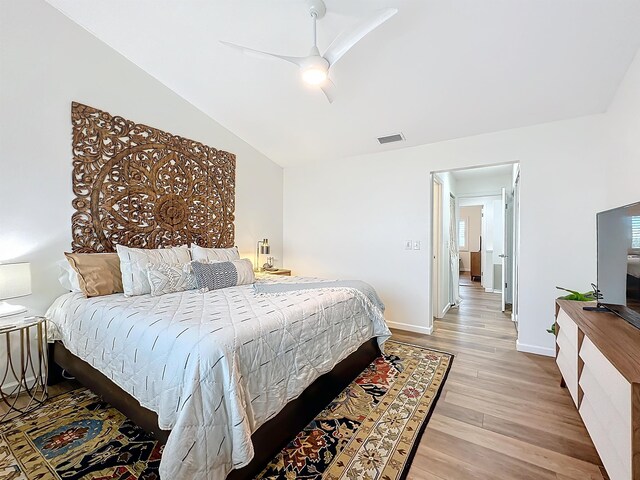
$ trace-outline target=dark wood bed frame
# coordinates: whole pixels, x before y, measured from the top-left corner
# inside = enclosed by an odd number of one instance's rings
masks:
[[[255,454],[253,459],[247,466],[233,471],[227,476],[227,480],[234,480],[254,478],[278,453],[291,440],[380,354],[377,339],[373,338],[360,346],[357,350],[335,366],[333,370],[321,376],[308,386],[298,398],[289,402],[280,413],[260,427],[252,436]],[[69,352],[61,342],[57,341],[50,350],[49,384],[54,384],[62,379],[62,368],[81,383],[119,410],[136,424],[162,442],[166,442],[170,431],[162,430],[158,427],[158,417],[156,413],[141,406],[138,401],[89,364]]]

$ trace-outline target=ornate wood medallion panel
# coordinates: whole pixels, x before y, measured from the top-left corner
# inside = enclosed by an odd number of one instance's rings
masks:
[[[72,249],[76,252],[113,252],[116,244],[142,248],[156,248],[194,243],[204,247],[231,247],[234,243],[235,177],[235,155],[145,125],[139,124],[94,108],[72,102],[73,144],[73,206],[76,211],[72,217]]]

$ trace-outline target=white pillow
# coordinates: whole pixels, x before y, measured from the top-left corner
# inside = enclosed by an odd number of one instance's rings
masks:
[[[76,271],[72,268],[67,259],[56,262],[56,263],[60,270],[58,277],[59,282],[64,289],[73,292],[82,292],[79,283],[78,275]]]
[[[204,262],[202,261],[211,262],[230,261],[239,260],[240,256],[237,247],[225,248],[203,248],[195,244],[191,244],[191,251],[192,259],[195,261]]]
[[[123,288],[125,296],[133,296],[145,294],[149,294],[151,290],[147,274],[148,264],[165,264],[184,265],[191,261],[189,248],[186,246],[175,247],[163,249],[144,249],[127,247],[120,245],[116,245],[116,249],[120,260]]]
[[[147,270],[147,274],[150,285],[150,292],[152,296],[157,296],[166,294],[179,292],[196,288],[196,281],[191,268],[191,264],[176,265],[166,264],[148,264]]]

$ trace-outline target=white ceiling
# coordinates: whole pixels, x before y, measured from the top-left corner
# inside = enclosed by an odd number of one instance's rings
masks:
[[[338,99],[328,105],[321,92],[303,86],[295,65],[243,55],[219,43],[220,39],[286,55],[307,55],[310,45],[310,22],[304,0],[90,0],[47,0],[57,8],[267,156],[284,166],[399,148],[545,122],[605,111],[640,42],[640,0],[326,0],[329,12],[319,24],[319,44],[321,52],[339,32],[353,24],[361,12],[392,6],[400,12],[356,45],[332,69]],[[380,147],[375,137],[403,131],[407,141]]]

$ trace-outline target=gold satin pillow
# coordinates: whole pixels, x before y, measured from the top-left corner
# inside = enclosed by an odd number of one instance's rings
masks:
[[[123,292],[122,276],[120,268],[120,261],[117,253],[64,253],[71,266],[78,273],[79,285],[86,297],[92,297],[108,295]]]

